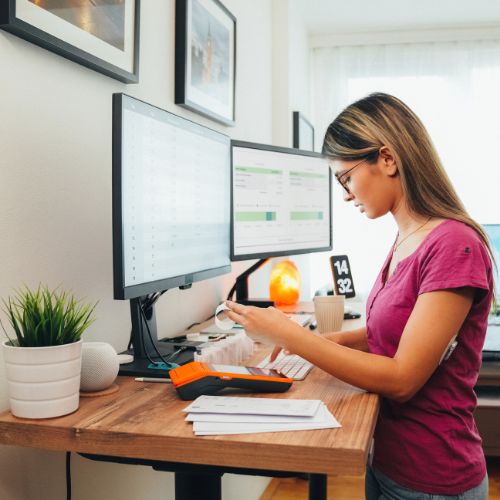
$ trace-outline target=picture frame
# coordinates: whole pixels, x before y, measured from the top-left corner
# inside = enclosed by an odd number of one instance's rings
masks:
[[[297,149],[314,151],[314,128],[310,121],[299,111],[293,111],[293,148],[297,148]]]
[[[0,7],[0,28],[75,62],[125,83],[137,83],[139,79],[139,36],[140,0],[113,0],[88,2],[88,5],[68,0],[2,0]]]
[[[235,124],[236,41],[236,17],[218,0],[176,0],[175,70],[175,103],[230,127]]]

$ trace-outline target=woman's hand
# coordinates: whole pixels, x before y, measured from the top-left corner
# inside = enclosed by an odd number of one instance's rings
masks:
[[[242,325],[248,335],[257,340],[262,340],[280,345],[283,345],[283,341],[286,336],[286,332],[291,326],[295,325],[284,313],[272,307],[266,308],[262,308],[250,306],[246,306],[230,301],[225,301],[230,310],[225,311],[226,315],[234,321]]]
[[[275,346],[270,356],[270,362],[272,362],[276,360],[276,359],[283,349],[282,347],[277,345],[278,346]],[[288,351],[285,351],[285,354],[288,354]]]

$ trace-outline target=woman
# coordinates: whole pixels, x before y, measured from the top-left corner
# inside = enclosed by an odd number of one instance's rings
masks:
[[[324,153],[330,157],[336,178],[343,188],[345,201],[351,201],[371,220],[391,213],[398,225],[398,234],[367,301],[366,326],[351,332],[336,332],[323,336],[304,335],[304,329],[290,321],[279,310],[246,307],[230,302],[228,315],[243,326],[250,335],[265,337],[278,345],[307,359],[339,379],[381,395],[381,409],[376,429],[373,462],[366,470],[366,497],[370,499],[487,498],[487,474],[480,438],[473,417],[476,399],[473,389],[478,376],[493,287],[491,253],[487,239],[480,226],[469,217],[446,175],[426,130],[416,115],[400,99],[378,92],[360,100],[346,108],[328,128],[324,142]]]

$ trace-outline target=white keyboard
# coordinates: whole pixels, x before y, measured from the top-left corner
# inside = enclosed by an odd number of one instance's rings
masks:
[[[270,362],[270,355],[269,355],[257,365],[258,368],[273,369],[294,380],[303,380],[314,366],[313,364],[297,355],[293,354],[287,355],[286,356],[282,350],[274,362]]]
[[[308,324],[312,318],[312,314],[289,313],[288,313],[286,313],[286,316],[298,324],[302,326],[304,326]]]

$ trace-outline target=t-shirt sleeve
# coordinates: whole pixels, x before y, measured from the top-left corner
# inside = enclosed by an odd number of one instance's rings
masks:
[[[489,278],[491,274],[491,262],[485,246],[481,240],[474,235],[464,234],[455,235],[449,234],[434,242],[422,259],[420,270],[419,294],[433,291],[466,287],[476,288],[485,291],[489,290]]]

